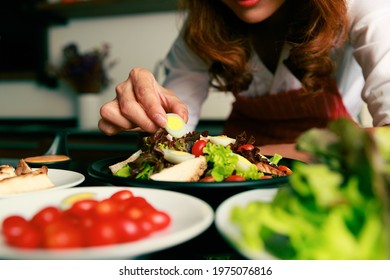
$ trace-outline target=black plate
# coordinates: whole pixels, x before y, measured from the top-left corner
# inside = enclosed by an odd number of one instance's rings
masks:
[[[109,169],[109,166],[124,160],[129,157],[116,157],[97,161],[90,165],[88,171],[89,175],[94,178],[114,185],[118,185],[147,187],[169,189],[180,188],[234,188],[238,187],[243,188],[268,188],[288,182],[288,176],[262,180],[252,180],[236,182],[185,182],[163,181],[144,180],[114,176]],[[293,160],[284,158],[278,163],[290,167]]]
[[[277,188],[284,185],[288,182],[288,176],[271,179],[261,180],[252,180],[236,182],[185,182],[163,181],[143,180],[114,176],[109,169],[109,166],[122,161],[128,158],[128,157],[117,157],[100,160],[95,162],[89,166],[88,173],[91,177],[110,184],[118,186],[130,186],[152,188],[166,189],[186,193],[202,199],[209,203],[214,208],[227,198],[234,194],[251,189]],[[279,164],[285,165],[291,167],[294,160],[286,158],[283,158]]]

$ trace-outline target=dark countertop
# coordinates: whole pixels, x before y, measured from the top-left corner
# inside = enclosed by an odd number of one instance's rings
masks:
[[[130,155],[137,150],[142,137],[147,136],[144,133],[126,132],[111,136],[107,136],[99,130],[81,130],[77,128],[77,120],[72,118],[68,119],[39,119],[35,118],[25,119],[3,119],[0,119],[0,161],[5,162],[13,159],[17,159],[44,154],[50,146],[57,132],[62,132],[67,134],[67,147],[72,161],[70,169],[81,173],[86,174],[88,167],[94,162],[106,158]],[[222,131],[223,121],[204,120],[199,123],[197,131],[203,131],[208,130],[210,135],[219,135]],[[83,185],[95,185],[100,183],[87,175]]]

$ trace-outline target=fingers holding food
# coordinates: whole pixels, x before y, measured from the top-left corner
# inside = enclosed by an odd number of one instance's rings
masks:
[[[131,71],[127,80],[119,84],[116,88],[116,99],[103,105],[100,111],[102,119],[99,123],[99,128],[105,133],[110,135],[118,133],[122,131],[141,130],[152,133],[156,132],[160,128],[165,127],[167,120],[166,112],[176,113],[186,121],[188,120],[188,111],[187,107],[174,93],[158,84],[153,75],[148,70],[140,68],[134,68]]]
[[[136,100],[136,101],[141,107],[151,121],[160,128],[165,127],[167,122],[166,112],[178,114],[185,122],[188,120],[188,110],[186,105],[171,91],[161,86],[150,72],[145,69],[139,68],[134,68],[130,74],[130,79]],[[157,130],[152,126],[153,132]],[[128,100],[123,100],[128,104]],[[141,121],[144,120],[140,118]]]
[[[117,86],[117,98],[122,115],[130,120],[145,131],[154,132],[160,127],[164,126],[166,122],[165,110],[162,106],[161,90],[152,74],[147,70],[140,68],[131,69],[128,80]]]
[[[107,103],[102,106],[100,110],[101,119],[98,125],[99,129],[108,135],[112,135],[116,134],[120,132],[133,130],[139,127],[131,121],[122,114],[119,105],[118,101],[119,100],[115,99]]]

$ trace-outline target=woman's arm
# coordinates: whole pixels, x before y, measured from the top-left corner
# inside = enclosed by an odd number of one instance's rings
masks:
[[[363,100],[367,103],[369,111],[373,118],[373,122],[374,126],[382,126],[390,124],[390,27],[390,1],[386,0],[372,0],[368,1],[356,0],[348,0],[349,7],[350,29],[350,39],[351,43],[354,48],[354,56],[362,69],[365,80],[365,84],[362,93]]]

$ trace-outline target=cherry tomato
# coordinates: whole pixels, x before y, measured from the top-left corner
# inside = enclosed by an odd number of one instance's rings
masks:
[[[142,219],[145,215],[145,214],[156,211],[155,209],[148,206],[147,205],[143,205],[131,204],[132,205],[128,205],[123,211],[123,216],[133,220],[137,220]]]
[[[13,243],[13,240],[20,238],[20,237],[23,233],[25,229],[28,225],[28,221],[25,218],[18,215],[7,216],[3,221],[2,226],[2,232],[6,239],[9,243]]]
[[[96,217],[103,218],[109,218],[113,217],[119,213],[119,207],[117,203],[113,200],[108,199],[104,199],[104,200],[99,201],[93,209],[93,212]]]
[[[291,175],[293,173],[291,169],[284,165],[279,165],[278,168],[281,172],[282,171],[287,175]]]
[[[231,175],[227,177],[227,179],[226,177],[224,181],[230,182],[239,181],[244,181],[246,180],[245,177],[238,175]]]
[[[120,239],[120,236],[116,220],[115,218],[111,219],[98,219],[89,227],[85,231],[85,238],[87,246],[98,246],[119,243]]]
[[[61,210],[56,207],[52,206],[49,206],[44,208],[39,211],[32,217],[31,222],[35,225],[41,228],[43,228],[49,224],[59,219],[62,215],[62,214]]]
[[[117,223],[118,237],[120,242],[128,242],[137,240],[142,238],[146,236],[151,232],[146,230],[141,224],[136,221],[129,219],[125,217],[118,217],[115,222]]]
[[[206,145],[208,143],[204,140],[197,140],[193,145],[191,151],[191,153],[197,157],[203,155],[203,149]]]
[[[139,197],[135,196],[135,197],[130,198],[127,200],[126,201],[126,208],[130,206],[135,206],[139,207],[144,210],[155,210],[155,209],[145,198],[141,197]]]
[[[22,234],[16,238],[11,239],[7,240],[9,244],[15,246],[19,248],[31,249],[35,248],[39,248],[43,239],[42,232],[36,227],[32,224],[28,223],[23,229]]]
[[[135,221],[135,223],[139,226],[142,231],[145,237],[152,233],[155,229],[151,221],[150,221],[146,219],[140,219]]]
[[[164,212],[160,211],[156,211],[149,213],[146,215],[146,219],[152,223],[154,230],[160,230],[166,227],[170,224],[171,220],[169,216],[169,215]]]
[[[84,199],[82,200],[76,201],[69,209],[69,213],[77,217],[82,217],[86,216],[90,214],[94,211],[94,209],[98,203],[98,201],[94,199]]]
[[[84,246],[84,242],[83,233],[78,227],[64,220],[60,220],[46,226],[44,233],[44,247],[50,249],[56,249],[73,248],[80,247]]]
[[[237,150],[238,152],[242,152],[242,150],[245,150],[250,151],[254,149],[254,146],[251,144],[242,144],[244,145],[239,146]]]
[[[134,197],[134,194],[129,190],[122,190],[117,192],[112,195],[111,195],[110,199],[112,199],[116,201],[124,201],[132,197]]]
[[[75,216],[70,210],[70,208],[63,211],[61,216],[60,219],[68,223],[78,226],[80,225],[80,217]]]
[[[199,180],[199,182],[216,182],[215,178],[213,176],[209,175],[210,176],[205,176],[205,177]]]
[[[95,217],[91,215],[86,215],[88,216],[79,217],[78,222],[79,225],[82,230],[84,230],[92,226],[94,223],[96,219]]]
[[[18,226],[23,226],[27,224],[28,222],[24,217],[17,215],[12,215],[5,218],[2,223],[2,230],[3,234],[7,234],[13,227]]]
[[[171,218],[167,213],[156,210],[145,198],[134,196],[132,192],[125,190],[113,194],[109,198],[98,201],[93,199],[86,199],[80,200],[71,205],[71,207],[63,211],[55,207],[46,207],[36,212],[31,220],[26,220],[24,217],[15,215],[7,217],[3,220],[1,229],[6,241],[8,245],[24,248],[36,248],[57,249],[81,247],[106,245],[124,242],[129,242],[143,238],[155,231],[165,228],[171,223]]]

